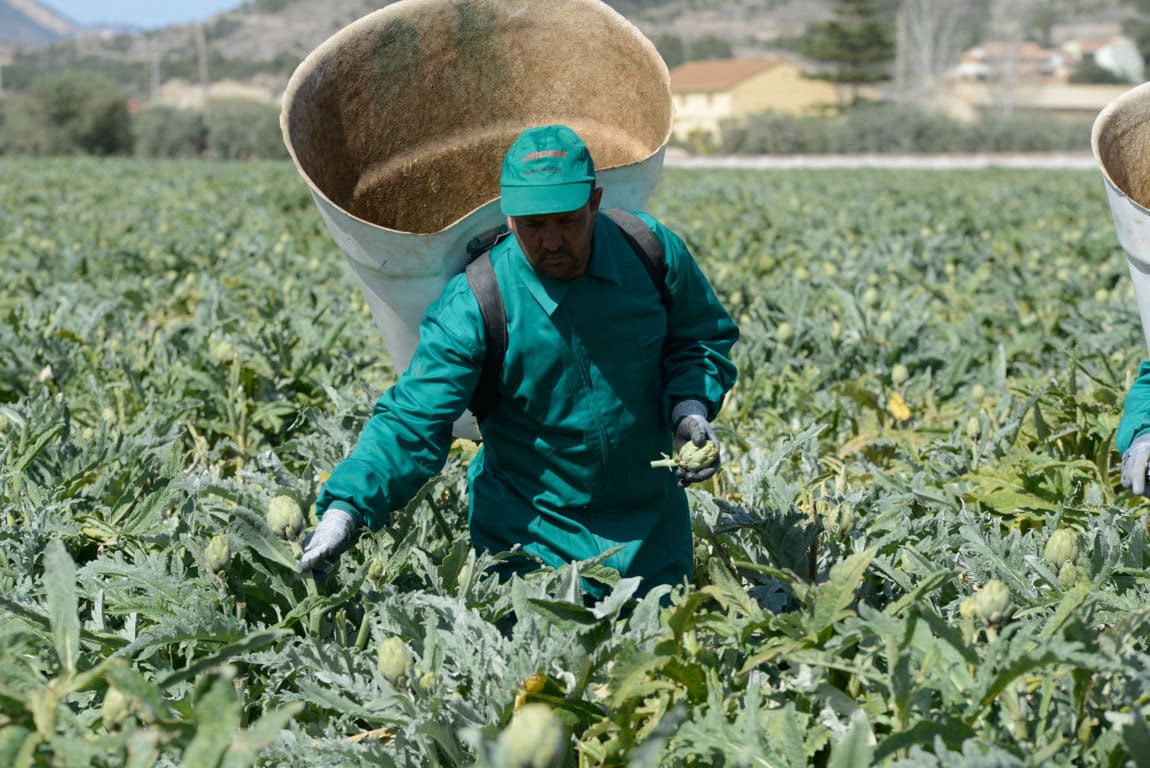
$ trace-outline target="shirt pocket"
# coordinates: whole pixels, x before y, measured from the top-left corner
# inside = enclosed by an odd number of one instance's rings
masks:
[[[653,366],[657,367],[662,354],[663,346],[666,337],[663,329],[644,324],[638,327],[632,336],[633,348],[636,360],[640,361],[642,368],[646,373]]]

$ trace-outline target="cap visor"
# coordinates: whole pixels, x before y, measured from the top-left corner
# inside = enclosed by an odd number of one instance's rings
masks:
[[[592,182],[579,182],[567,184],[546,186],[506,186],[502,188],[501,209],[504,214],[510,216],[521,216],[563,213],[576,210],[583,207],[589,200]]]

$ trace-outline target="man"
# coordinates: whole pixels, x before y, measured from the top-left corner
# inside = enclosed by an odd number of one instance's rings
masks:
[[[551,125],[524,130],[507,152],[501,172],[501,207],[512,235],[498,242],[489,255],[506,313],[507,343],[496,404],[480,424],[484,443],[469,467],[469,526],[474,548],[498,553],[520,544],[525,553],[555,568],[621,546],[604,564],[626,576],[642,576],[640,594],[659,584],[676,585],[692,575],[692,534],[684,486],[713,476],[722,459],[696,472],[652,469],[648,462],[686,443],[716,440],[711,424],[737,375],[728,353],[739,333],[680,238],[649,217],[642,218],[664,247],[668,306],[616,223],[598,211],[603,189],[596,187],[593,159],[581,138],[567,126]],[[464,275],[453,277],[421,322],[419,344],[407,371],[377,402],[352,454],[335,467],[317,499],[318,527],[305,543],[299,566],[305,572],[339,555],[361,524],[378,531],[444,464],[452,441],[452,424],[468,405],[480,379],[487,341],[480,306]]]

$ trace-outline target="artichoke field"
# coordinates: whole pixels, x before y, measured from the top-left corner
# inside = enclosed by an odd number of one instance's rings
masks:
[[[734,351],[742,375],[716,424],[725,464],[714,480],[690,490],[696,541],[695,583],[633,601],[637,585],[592,560],[501,584],[486,572],[497,556],[472,551],[466,533],[466,466],[475,446],[457,442],[445,468],[381,533],[364,535],[327,579],[302,579],[293,567],[324,475],[352,446],[375,398],[396,376],[356,286],[291,165],[1,159],[0,172],[0,338],[0,764],[7,766],[866,766],[1111,766],[1143,763],[1150,752],[1150,610],[1146,504],[1119,488],[1113,439],[1124,394],[1146,349],[1098,174],[1079,171],[665,170],[650,210],[685,237],[744,334]],[[604,581],[612,590],[602,602],[584,602],[581,579]]]

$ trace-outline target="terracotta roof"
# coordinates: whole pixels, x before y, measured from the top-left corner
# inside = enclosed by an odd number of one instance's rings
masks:
[[[1058,51],[1044,48],[1030,41],[1025,41],[1019,44],[992,41],[967,50],[961,54],[961,58],[976,60],[1001,60],[1009,58],[1016,58],[1021,61],[1046,61],[1059,55]]]
[[[1119,37],[1109,37],[1082,41],[1078,44],[1081,52],[1093,54],[1102,49],[1115,44],[1122,39]]]
[[[781,59],[728,59],[692,61],[679,66],[670,71],[671,91],[676,92],[713,92],[726,90],[749,78],[781,63]]]

